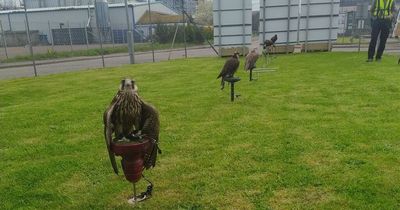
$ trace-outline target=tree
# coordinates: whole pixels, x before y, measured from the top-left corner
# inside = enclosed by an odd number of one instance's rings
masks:
[[[199,1],[195,15],[195,19],[196,23],[207,26],[213,25],[213,2],[209,0],[205,0],[203,1]]]

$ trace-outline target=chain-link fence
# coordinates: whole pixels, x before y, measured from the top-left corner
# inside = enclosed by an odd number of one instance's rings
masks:
[[[21,72],[25,76],[32,75],[32,57],[36,62],[39,74],[67,71],[75,69],[83,69],[134,63],[150,62],[178,58],[215,55],[212,45],[214,36],[213,15],[212,1],[202,0],[156,0],[152,1],[142,0],[128,1],[126,5],[124,0],[93,0],[18,0],[19,4],[0,11],[0,68],[11,68],[18,65],[18,71],[11,69],[10,74]],[[348,51],[366,51],[370,40],[371,21],[369,0],[340,0],[340,11],[338,17],[328,17],[334,21],[338,20],[338,38],[333,44],[333,50]],[[264,29],[260,27],[264,14],[260,15],[259,7],[265,6],[264,0],[253,1],[253,45],[258,47],[258,33]],[[281,21],[293,22],[289,27],[295,27],[310,11],[315,12],[322,11],[309,9],[314,0],[288,0],[293,7],[300,2],[303,9],[302,15],[285,18]],[[398,39],[390,37],[387,43],[386,52],[396,52],[399,48]],[[268,22],[264,20],[265,31],[272,27]],[[49,65],[69,61],[67,65]],[[279,40],[288,35],[286,31],[280,31],[284,33]],[[296,34],[296,30],[290,29],[288,33]],[[327,4],[338,1],[326,0]],[[301,38],[299,33],[297,28],[297,37]],[[259,4],[254,9],[254,2]],[[305,18],[307,26],[309,18]],[[296,14],[296,11],[287,12]],[[333,28],[327,25],[325,27]]]
[[[17,9],[0,11],[0,65],[9,66],[25,64],[31,65],[33,59],[37,65],[39,75],[41,67],[45,73],[48,67],[43,65],[65,61],[75,61],[72,65],[78,69],[120,65],[122,64],[148,62],[192,56],[196,56],[201,50],[194,50],[201,48],[206,49],[201,56],[213,55],[207,42],[213,39],[211,23],[203,23],[193,18],[195,14],[202,15],[197,10],[202,8],[194,0],[146,1],[130,1],[83,0],[79,1],[47,0],[26,0],[26,11],[23,0]],[[72,67],[67,65],[59,65],[58,70]],[[29,52],[31,45],[33,54]],[[132,46],[132,53],[130,53],[130,46]],[[79,61],[83,65],[78,65]]]
[[[341,4],[339,18],[339,31],[336,49],[342,51],[359,51],[357,52],[367,51],[371,37],[372,17],[370,12],[371,6],[372,1],[358,0],[359,1],[341,0]],[[397,13],[394,13],[393,26],[386,44],[386,52],[397,52],[400,48],[399,42],[397,37],[392,36],[392,31],[396,22]],[[399,1],[396,6],[400,6]]]

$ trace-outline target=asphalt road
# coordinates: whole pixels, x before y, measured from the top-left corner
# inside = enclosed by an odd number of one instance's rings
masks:
[[[100,56],[94,57],[84,57],[63,59],[59,60],[39,61],[37,67],[37,74],[40,76],[65,72],[69,72],[97,68],[102,68],[102,61]],[[11,64],[11,66],[3,65],[5,64],[0,65],[0,80],[7,79],[27,77],[31,77],[34,76],[34,71],[31,62],[25,62],[17,65],[21,66],[12,66],[17,64]],[[129,58],[127,54],[116,54],[114,55],[109,55],[105,57],[105,67],[114,67],[129,64]],[[187,50],[188,57],[199,57],[216,56],[215,52],[209,47],[204,48],[191,48]],[[143,63],[152,62],[152,52],[147,52],[145,53],[139,53],[135,55],[135,59],[136,63]],[[336,52],[358,52],[358,45],[341,46],[334,46],[333,51]],[[157,51],[155,54],[155,62],[168,60],[169,52],[165,51]],[[184,50],[176,50],[171,53],[171,59],[179,59],[184,58]],[[385,51],[385,53],[398,53],[400,48],[398,45],[389,45]],[[362,52],[368,51],[365,44],[361,48]],[[253,47],[257,46],[255,43]]]
[[[98,68],[102,68],[102,61],[100,55],[95,57],[83,57],[72,59],[49,61],[56,63],[47,63],[48,61],[45,61],[46,64],[43,64],[44,61],[38,62],[37,69],[37,73],[39,76],[58,73],[76,71],[88,69]],[[4,67],[0,68],[0,79],[8,79],[26,77],[30,77],[34,76],[34,71],[33,67],[30,62],[25,62],[21,64],[26,66],[8,67]],[[120,54],[116,55],[112,55],[105,57],[105,67],[112,67],[124,65],[129,63],[129,58],[127,54]],[[187,50],[188,57],[199,57],[216,56],[215,52],[211,48],[191,49],[193,48]],[[151,51],[147,53],[141,53],[135,55],[135,63],[144,63],[153,61],[152,55]],[[165,51],[159,51],[155,53],[155,62],[161,61],[168,60],[169,53]],[[171,59],[177,59],[184,58],[185,54],[184,50],[179,50],[171,52]]]

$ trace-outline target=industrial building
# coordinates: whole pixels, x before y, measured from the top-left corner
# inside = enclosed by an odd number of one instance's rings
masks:
[[[123,37],[127,29],[127,22],[124,4],[109,4],[101,14],[96,14],[95,5],[39,8],[27,9],[31,33],[40,40],[35,40],[41,42],[51,44],[52,40],[58,44],[63,44],[66,40],[73,39],[74,44],[85,42],[86,37],[85,30],[90,30],[98,27],[112,31],[113,42],[120,43],[126,42],[126,38]],[[20,39],[24,39],[25,25],[24,9],[13,10],[0,11],[0,19],[7,38],[9,46]],[[146,39],[148,34],[149,24],[142,24],[139,22],[143,16],[148,16],[148,4],[145,2],[128,3],[128,12],[129,18],[135,33],[136,40]],[[151,13],[157,16],[164,16],[166,20],[173,22],[181,22],[181,16],[160,2],[153,2],[151,5]],[[68,33],[73,36],[68,39]],[[20,37],[14,37],[19,34]],[[13,39],[9,38],[13,35]],[[18,43],[14,43],[16,46]],[[102,2],[107,4],[105,1]]]
[[[34,8],[60,7],[77,6],[81,6],[90,5],[94,4],[95,0],[26,0],[27,8],[33,9]],[[181,11],[182,4],[182,0],[149,0],[153,3],[156,2],[160,2],[176,12]],[[185,11],[190,14],[194,14],[198,1],[199,0],[184,0],[184,5]],[[129,4],[147,3],[147,0],[128,0]],[[108,0],[108,4],[120,4],[124,3],[124,0]],[[9,0],[2,0],[5,1],[11,1]]]

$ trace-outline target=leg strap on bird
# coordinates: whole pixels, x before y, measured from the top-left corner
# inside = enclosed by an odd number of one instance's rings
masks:
[[[153,183],[149,180],[142,174],[142,178],[145,180],[149,183],[145,192],[140,193],[138,196],[135,196],[135,201],[138,202],[143,201],[151,197],[152,195],[153,187]]]

